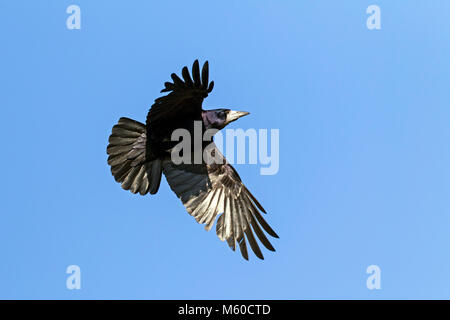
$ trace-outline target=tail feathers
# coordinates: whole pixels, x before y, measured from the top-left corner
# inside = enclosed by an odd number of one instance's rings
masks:
[[[157,160],[146,162],[146,130],[145,125],[137,121],[127,118],[120,118],[118,123],[113,127],[112,132],[109,138],[109,143],[107,149],[108,159],[108,163],[111,167],[112,174],[117,182],[121,183],[122,188],[130,191],[135,194],[139,192],[143,196],[149,192],[153,194],[157,193],[160,183],[162,170],[161,169],[161,160]]]

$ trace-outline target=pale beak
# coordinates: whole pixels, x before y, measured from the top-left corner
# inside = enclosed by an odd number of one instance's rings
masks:
[[[239,111],[232,111],[232,110],[227,113],[226,121],[226,125],[227,124],[236,120],[240,118],[249,114],[249,112]]]

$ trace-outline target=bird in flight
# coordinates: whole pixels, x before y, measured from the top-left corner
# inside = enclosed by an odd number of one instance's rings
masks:
[[[108,161],[112,174],[117,182],[121,183],[122,188],[136,194],[157,194],[163,172],[170,187],[181,200],[187,211],[192,216],[209,231],[218,217],[216,225],[216,233],[222,241],[226,240],[231,249],[235,250],[237,244],[243,257],[248,260],[247,240],[256,257],[264,259],[263,255],[254,234],[268,250],[275,251],[263,231],[275,238],[279,237],[264,219],[261,212],[266,213],[264,209],[243,183],[237,172],[226,160],[213,141],[205,141],[193,147],[188,159],[195,158],[195,152],[201,152],[201,162],[184,161],[186,162],[173,161],[171,156],[173,149],[179,142],[171,139],[174,129],[184,129],[195,135],[195,122],[200,123],[202,134],[209,130],[219,130],[248,113],[226,109],[203,110],[202,102],[213,89],[214,81],[209,82],[209,66],[206,60],[201,71],[197,59],[193,64],[191,76],[186,65],[182,70],[182,79],[174,73],[171,76],[173,82],[165,82],[165,88],[160,92],[169,92],[167,95],[157,98],[148,113],[145,124],[123,117],[113,126],[107,147]]]

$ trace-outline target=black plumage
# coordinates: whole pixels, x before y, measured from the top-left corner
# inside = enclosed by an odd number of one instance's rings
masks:
[[[165,82],[165,88],[161,91],[170,93],[157,99],[149,110],[145,125],[132,119],[121,118],[112,130],[107,148],[108,162],[115,180],[121,184],[123,189],[143,195],[157,193],[163,172],[170,187],[181,200],[187,211],[200,223],[205,225],[205,230],[210,230],[217,219],[216,231],[219,238],[235,250],[237,243],[244,258],[248,260],[247,241],[257,257],[263,259],[263,255],[256,240],[255,235],[268,250],[275,251],[264,232],[274,237],[279,238],[261,215],[266,211],[244,185],[235,169],[229,164],[213,142],[203,142],[200,150],[192,149],[192,153],[203,152],[207,147],[209,151],[199,164],[190,164],[186,163],[176,164],[171,160],[170,152],[179,141],[171,141],[172,132],[179,128],[184,128],[193,134],[194,121],[201,121],[202,133],[208,129],[220,129],[248,113],[226,109],[202,110],[203,101],[213,89],[214,81],[209,82],[209,67],[206,61],[201,71],[197,59],[192,66],[192,79],[187,66],[182,69],[182,79],[175,74],[171,74],[172,82]]]

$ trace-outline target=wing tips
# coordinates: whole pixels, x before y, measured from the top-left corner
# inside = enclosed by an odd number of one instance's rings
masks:
[[[202,84],[201,87],[206,90],[208,86],[209,76],[209,64],[207,60],[202,67],[201,80]]]
[[[239,239],[238,242],[240,249],[241,254],[244,259],[248,261],[249,260],[247,248],[245,238],[243,235],[240,241]]]
[[[182,71],[182,75],[185,82],[187,86],[192,86],[193,84],[193,82],[189,73],[189,71],[187,67],[185,67],[187,66],[183,67]]]
[[[173,82],[165,82],[164,85],[165,86],[160,92],[162,93],[174,91],[178,88],[198,88],[205,91],[205,97],[213,90],[214,85],[214,81],[209,82],[209,62],[205,61],[202,68],[200,73],[200,66],[197,58],[192,65],[192,78],[187,66],[183,66],[181,74],[183,79],[174,73],[170,74]]]

